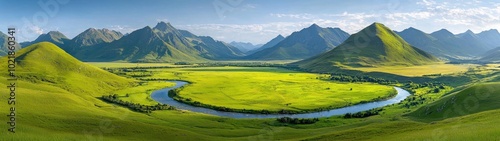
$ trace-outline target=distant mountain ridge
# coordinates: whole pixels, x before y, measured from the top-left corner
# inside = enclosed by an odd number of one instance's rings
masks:
[[[281,34],[277,36],[266,43],[258,48],[248,51],[247,54],[252,54],[256,52],[258,52],[265,49],[270,48],[274,46],[285,39],[285,36],[284,38]]]
[[[315,24],[314,24],[309,27],[293,33],[280,42],[274,46],[254,53],[246,57],[246,59],[257,60],[290,60],[303,59],[311,57],[322,53],[330,50],[334,48],[350,36],[348,33],[338,28],[322,28]]]
[[[155,27],[143,28],[124,35],[120,32],[107,29],[100,29],[90,28],[77,35],[72,39],[68,39],[63,33],[56,31],[51,31],[41,35],[33,41],[20,43],[21,46],[26,46],[40,42],[46,41],[51,42],[60,47],[67,52],[81,60],[88,61],[115,61],[138,62],[167,62],[190,61],[223,60],[295,60],[306,59],[326,52],[336,47],[345,41],[350,35],[338,28],[322,28],[315,24],[294,33],[285,38],[281,34],[274,38],[267,43],[258,48],[250,43],[235,42],[229,43],[218,41],[208,36],[198,36],[188,31],[176,29],[170,23],[160,22]],[[445,29],[438,30],[429,34],[415,28],[411,27],[399,32],[395,31],[398,35],[411,45],[435,56],[447,60],[467,60],[476,59],[483,56],[486,52],[500,46],[500,33],[495,29],[485,31],[475,34],[470,30],[456,35]],[[5,49],[0,51],[0,56],[5,54]],[[131,36],[133,32],[137,35]]]
[[[500,45],[500,34],[498,30],[496,29],[490,29],[490,30],[479,32],[481,33],[476,34],[485,44],[491,48],[499,47]]]
[[[72,39],[73,43],[77,45],[84,46],[89,46],[106,42],[107,43],[120,39],[123,35],[122,33],[117,31],[106,29],[105,28],[101,29],[89,28]]]
[[[170,23],[160,22],[153,28],[147,26],[141,29],[136,30],[125,36],[121,33],[116,31],[105,29],[98,29],[90,28],[80,34],[74,38],[70,40],[60,32],[54,31],[41,35],[36,41],[23,43],[25,46],[40,42],[46,41],[51,42],[59,46],[67,52],[81,60],[86,61],[117,61],[140,62],[166,62],[189,61],[197,61],[231,59],[240,57],[245,54],[235,47],[226,43],[219,41],[207,36],[197,36],[187,31],[174,28]]]
[[[3,33],[3,32],[0,31],[0,56],[4,56],[8,54],[8,51],[10,51],[8,48],[8,35]],[[19,44],[20,43],[15,42],[16,43],[15,48],[16,46],[16,51],[22,48],[21,47]]]
[[[500,47],[498,47],[496,48],[491,50],[486,53],[481,57],[480,61],[483,62],[492,62],[499,63],[500,61]]]
[[[357,33],[352,35],[343,43],[330,51],[317,56],[294,63],[290,64],[307,70],[325,72],[334,70],[335,66],[340,67],[343,65],[354,67],[362,67],[385,66],[402,65],[407,66],[428,64],[440,61],[433,56],[409,44],[399,36],[383,24],[378,23],[374,23]]]
[[[478,34],[474,34],[472,31],[468,30],[466,32],[455,35],[449,31],[445,29],[438,30],[430,34],[425,33],[417,29],[411,27],[400,32],[395,32],[399,35],[409,43],[414,46],[430,53],[439,57],[448,59],[453,60],[470,59],[474,58],[483,54],[488,50],[492,49],[497,46],[500,46],[500,33],[496,30],[492,30],[484,31]]]
[[[231,45],[237,48],[241,51],[245,53],[249,52],[248,51],[256,49],[262,46],[262,44],[257,44],[255,45],[249,42],[239,42],[233,41],[229,43]]]

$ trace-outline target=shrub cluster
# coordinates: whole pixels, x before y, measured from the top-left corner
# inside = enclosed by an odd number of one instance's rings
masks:
[[[312,124],[317,122],[320,120],[317,118],[303,118],[299,119],[299,118],[282,117],[281,118],[277,118],[277,122],[278,121],[282,123],[297,124]]]
[[[112,94],[114,95],[101,96],[101,99],[107,102],[116,104],[122,106],[124,106],[134,111],[145,113],[151,113],[152,111],[159,110],[175,110],[175,107],[170,106],[166,104],[159,104],[152,106],[144,105],[136,103],[132,103],[127,101],[125,101],[118,99],[118,95],[116,94]]]
[[[341,74],[336,73],[332,73],[331,75],[330,73],[330,80],[338,81],[343,82],[369,82],[376,83],[384,85],[392,84],[396,84],[399,82],[397,81],[393,81],[380,78],[376,78],[369,76],[353,76]]]
[[[363,118],[372,116],[380,114],[378,113],[384,110],[383,108],[373,108],[375,109],[371,109],[367,111],[365,111],[354,113],[346,113],[344,116],[344,118]]]

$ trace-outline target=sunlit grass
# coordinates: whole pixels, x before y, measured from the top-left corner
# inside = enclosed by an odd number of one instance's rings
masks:
[[[165,78],[185,80],[193,83],[181,90],[178,96],[203,103],[218,106],[222,106],[237,109],[244,109],[261,110],[278,111],[283,109],[297,111],[328,107],[335,108],[358,103],[362,101],[369,101],[378,98],[384,98],[396,93],[394,87],[368,83],[343,83],[321,80],[324,75],[291,71],[283,69],[273,68],[224,67],[163,69],[154,73],[153,78]]]
[[[438,64],[427,65],[413,66],[391,66],[369,67],[345,67],[345,69],[356,70],[362,71],[365,72],[380,72],[393,74],[405,76],[419,76],[436,74],[440,74],[444,75],[446,74],[461,73],[467,72],[469,68],[473,68],[479,65],[469,64],[446,64],[440,63]]]

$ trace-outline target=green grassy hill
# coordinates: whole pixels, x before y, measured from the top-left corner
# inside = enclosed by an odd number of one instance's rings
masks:
[[[343,65],[354,67],[365,67],[388,66],[395,66],[397,65],[408,66],[428,64],[440,61],[433,56],[425,52],[410,45],[390,29],[379,23],[373,23],[373,24],[365,28],[359,32],[351,36],[342,44],[330,51],[308,59],[291,64],[304,69],[313,71],[317,70],[326,71],[332,70],[336,67],[334,65],[342,66]]]
[[[70,92],[83,92],[89,96],[99,96],[106,92],[100,90],[114,89],[131,85],[133,81],[110,73],[90,65],[81,62],[65,52],[54,44],[47,42],[42,42],[26,47],[16,53],[16,71],[18,79],[22,81],[51,85],[64,89]],[[2,71],[1,75],[7,77],[7,71],[5,66],[0,69]],[[3,57],[0,61],[6,62],[7,58]]]
[[[407,115],[412,119],[419,121],[435,121],[450,118],[468,115],[479,113],[485,111],[499,109],[500,107],[500,89],[498,89],[500,86],[500,82],[493,82],[489,83],[477,84],[459,92],[445,96],[437,101],[423,107]]]

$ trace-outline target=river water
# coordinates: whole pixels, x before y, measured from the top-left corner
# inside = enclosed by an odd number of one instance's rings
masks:
[[[310,113],[296,114],[255,114],[243,113],[229,112],[217,111],[212,109],[200,107],[193,106],[183,103],[179,102],[168,96],[168,92],[169,90],[178,88],[188,84],[187,82],[181,81],[169,81],[177,84],[173,87],[165,88],[160,90],[154,91],[151,96],[152,98],[160,103],[167,104],[175,107],[178,109],[207,114],[225,117],[238,118],[277,118],[281,117],[304,118],[311,118],[328,117],[338,115],[342,115],[348,113],[354,113],[384,106],[401,102],[403,100],[411,94],[407,91],[397,87],[393,87],[397,90],[397,95],[391,99],[373,102],[354,105],[346,107],[324,111],[314,112]]]

